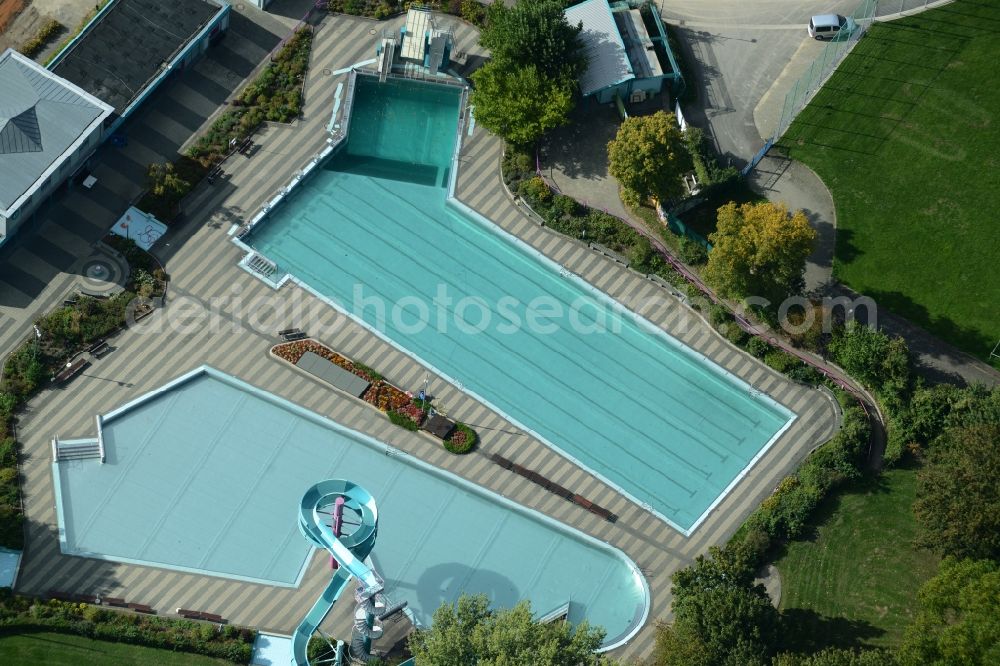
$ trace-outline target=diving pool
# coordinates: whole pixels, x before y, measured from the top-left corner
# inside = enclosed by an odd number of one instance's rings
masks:
[[[399,80],[383,83],[358,75],[346,145],[302,182],[245,241],[303,284],[520,425],[689,534],[795,416],[790,411],[560,269],[490,223],[449,200],[448,187],[456,144],[462,92],[454,87]]]
[[[496,606],[509,607],[526,598],[540,615],[570,602],[570,618],[574,623],[586,619],[607,629],[606,648],[630,637],[646,620],[650,601],[647,583],[632,561],[616,549],[307,410],[209,367],[201,367],[97,419],[107,461],[89,460],[53,462],[61,549],[65,553],[288,587],[298,586],[315,550],[302,536],[296,524],[303,492],[318,481],[333,477],[345,478],[371,491],[379,510],[378,539],[372,556],[392,604],[405,600],[416,621],[427,626],[440,603],[455,601],[461,593],[485,593]]]

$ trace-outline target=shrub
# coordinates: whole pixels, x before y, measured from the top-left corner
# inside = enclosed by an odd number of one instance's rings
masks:
[[[846,481],[860,477],[867,454],[871,431],[867,417],[861,407],[853,406],[845,410],[842,426],[837,435],[810,455],[795,474],[784,479],[773,494],[751,515],[726,547],[727,551],[743,549],[743,555],[757,553],[759,558],[768,548],[761,545],[763,533],[772,541],[793,539],[799,536],[816,506],[831,490]],[[752,571],[760,563],[759,559],[747,564]]]
[[[758,336],[752,336],[746,345],[747,351],[752,355],[758,358],[763,358],[767,352],[771,349],[771,346],[762,338]]]
[[[354,368],[362,373],[369,382],[376,382],[385,378],[379,373],[371,367],[357,361],[353,361]]]
[[[749,336],[733,319],[724,325],[724,333],[723,334],[728,341],[737,346],[743,346]]]
[[[553,212],[564,217],[569,218],[576,216],[580,207],[574,198],[560,194],[553,198],[552,206]]]
[[[522,196],[533,206],[541,206],[548,207],[552,202],[553,196],[551,191],[548,186],[540,176],[536,176],[522,182],[518,189],[518,193]]]
[[[829,350],[834,360],[852,376],[871,388],[885,404],[890,411],[901,408],[911,382],[911,371],[908,347],[902,338],[891,338],[884,333],[853,321],[835,331],[829,345]]]
[[[693,265],[701,265],[707,263],[708,259],[708,249],[701,243],[685,236],[680,239],[680,252],[681,258],[685,263]]]
[[[478,440],[478,434],[466,425],[462,423],[457,423],[449,438],[444,441],[444,447],[450,452],[456,454],[464,454],[470,451],[474,447]]]
[[[784,351],[777,349],[771,349],[765,353],[763,360],[768,366],[781,373],[787,373],[801,363],[798,359]]]
[[[386,412],[389,419],[393,424],[401,427],[407,430],[416,431],[419,426],[413,419],[395,410],[390,410]]]
[[[13,595],[6,589],[0,591],[0,610],[5,632],[27,631],[38,629],[85,636],[93,639],[114,641],[204,655],[228,660],[237,663],[248,663],[252,653],[252,644],[256,637],[256,631],[234,626],[231,631],[219,631],[211,624],[114,612],[86,604],[70,603],[53,600],[43,602]]]
[[[150,188],[137,205],[142,209],[151,212],[162,220],[168,222],[176,216],[179,203],[192,187],[206,175],[209,168],[229,152],[232,141],[239,142],[251,135],[264,121],[289,122],[300,115],[302,102],[301,89],[308,66],[313,34],[307,27],[296,32],[273,57],[271,62],[256,79],[245,87],[234,103],[235,107],[218,117],[187,153],[172,164],[154,164],[149,167]]]
[[[481,28],[485,25],[487,14],[487,8],[481,3],[476,0],[461,0],[460,3],[459,15],[465,20],[474,25]]]
[[[728,309],[724,306],[720,304],[712,304],[708,310],[709,320],[712,325],[717,328],[731,320],[732,316]]]
[[[21,46],[20,51],[23,55],[29,58],[33,58],[45,48],[51,41],[55,37],[66,28],[60,22],[54,19],[48,19],[42,26],[34,37]]]
[[[508,144],[503,155],[502,166],[502,170],[505,181],[509,185],[514,182],[518,182],[535,174],[535,165],[532,156],[528,153],[522,150],[516,148]]]

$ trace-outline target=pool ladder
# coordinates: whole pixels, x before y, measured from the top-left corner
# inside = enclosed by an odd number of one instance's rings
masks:
[[[277,272],[277,265],[272,261],[256,253],[252,253],[247,260],[247,266],[253,271],[266,277],[270,277]]]

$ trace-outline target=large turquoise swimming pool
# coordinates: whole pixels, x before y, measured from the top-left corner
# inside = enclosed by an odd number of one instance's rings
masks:
[[[249,236],[248,243],[321,295],[640,502],[647,505],[688,534],[792,419],[794,414],[748,386],[521,245],[487,220],[463,213],[449,201],[447,185],[455,147],[461,91],[452,87],[408,81],[379,82],[358,76],[347,145],[311,176]]]

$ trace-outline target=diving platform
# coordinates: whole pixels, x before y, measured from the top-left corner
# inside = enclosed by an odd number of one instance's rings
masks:
[[[432,22],[432,14],[428,9],[410,8],[407,13],[402,42],[401,58],[423,62],[427,46],[427,35]]]
[[[381,77],[388,76],[391,72],[392,67],[401,66],[405,68],[423,67],[428,75],[435,76],[440,72],[446,70],[449,64],[454,38],[452,28],[441,25],[440,16],[428,9],[415,7],[408,10],[404,27],[400,28],[398,41],[394,35],[383,32],[382,38],[376,49],[379,59],[379,72]],[[390,39],[393,43],[392,56],[385,54],[391,50],[387,46]]]

